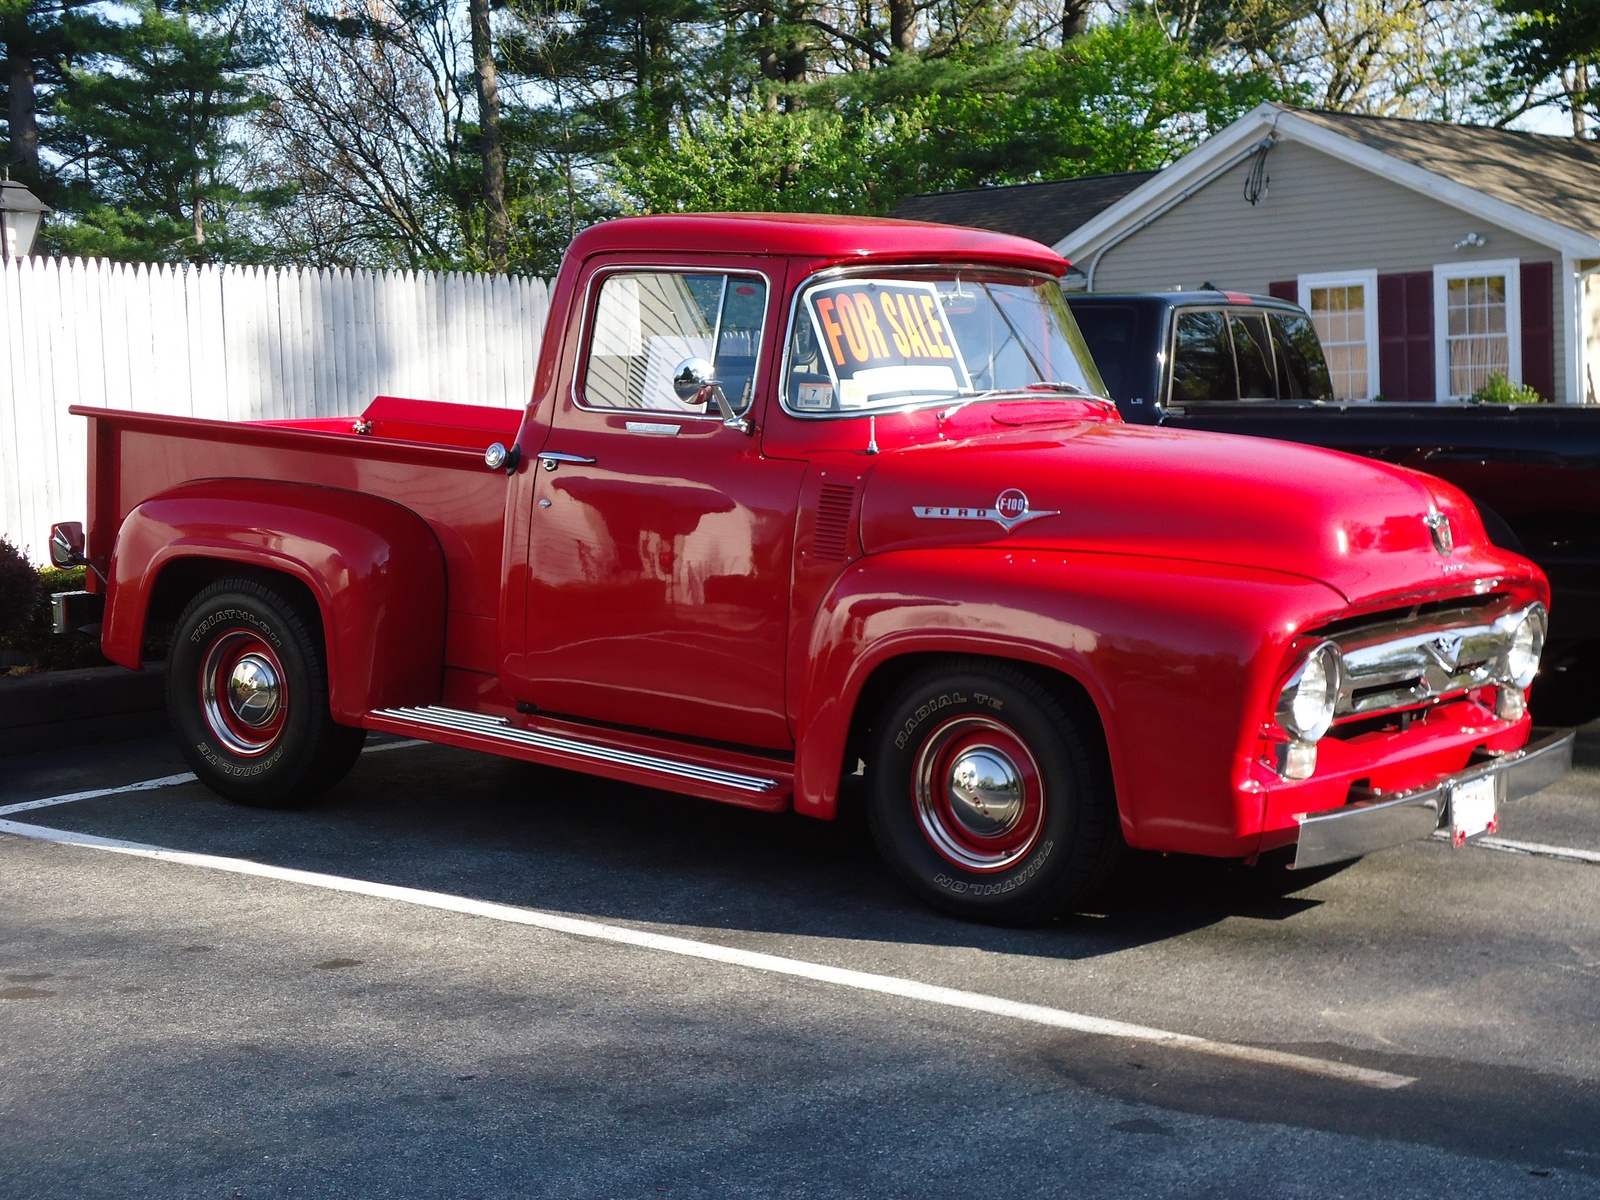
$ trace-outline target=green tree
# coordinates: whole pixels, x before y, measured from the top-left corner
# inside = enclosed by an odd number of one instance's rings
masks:
[[[52,222],[48,237],[60,251],[148,261],[204,260],[252,257],[253,246],[230,233],[230,220],[238,213],[279,199],[271,189],[250,189],[241,184],[243,147],[238,140],[239,120],[262,105],[248,74],[263,63],[259,42],[246,21],[244,5],[228,0],[139,0],[128,23],[106,28],[98,52],[83,65],[70,67],[53,108],[65,160],[60,171],[66,220]]]
[[[0,77],[0,116],[5,120],[7,148],[4,163],[14,178],[29,185],[53,205],[58,198],[53,192],[52,153],[56,141],[52,118],[53,104],[66,82],[66,72],[104,38],[105,20],[88,0],[0,0],[0,58],[4,59]]]
[[[1556,87],[1548,99],[1571,112],[1576,136],[1590,136],[1600,111],[1600,5],[1591,0],[1495,0],[1501,13],[1511,21],[1511,28],[1495,46],[1505,58],[1507,81],[1533,94],[1555,82]]]
[[[1020,52],[1004,46],[957,59],[911,62],[823,82],[804,92],[808,106],[792,111],[731,104],[676,127],[665,142],[638,141],[616,156],[617,183],[629,206],[641,211],[768,209],[884,213],[912,193],[1160,167],[1277,90],[1260,75],[1222,72],[1199,60],[1148,18],[1127,18],[1091,29],[1058,48]]]

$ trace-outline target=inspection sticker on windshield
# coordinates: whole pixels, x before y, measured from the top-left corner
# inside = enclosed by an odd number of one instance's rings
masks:
[[[806,292],[806,304],[831,373],[838,382],[838,398],[842,408],[859,407],[901,396],[952,395],[971,388],[971,380],[951,326],[933,283],[892,280],[854,279],[815,287]]]
[[[1485,832],[1493,833],[1498,825],[1496,810],[1496,780],[1492,777],[1484,777],[1454,786],[1450,796],[1450,816],[1452,831],[1452,843],[1459,848],[1469,838]]]

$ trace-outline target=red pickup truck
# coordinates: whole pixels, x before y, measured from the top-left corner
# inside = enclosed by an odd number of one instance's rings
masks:
[[[903,222],[798,216],[686,215],[608,221],[574,240],[556,280],[538,375],[525,413],[380,397],[358,418],[232,424],[89,408],[90,521],[53,530],[53,558],[92,567],[91,591],[58,598],[62,626],[103,622],[104,653],[134,670],[151,626],[170,624],[169,708],[185,754],[200,778],[225,797],[260,806],[296,804],[337,783],[376,729],[765,809],[832,818],[844,777],[863,771],[872,830],[890,866],[927,902],[977,920],[1033,922],[1082,902],[1126,847],[1248,859],[1279,850],[1301,867],[1345,859],[1445,828],[1459,841],[1494,830],[1501,805],[1557,779],[1571,764],[1570,734],[1531,738],[1524,695],[1538,667],[1549,592],[1537,567],[1489,543],[1474,507],[1453,486],[1417,473],[1310,447],[1125,424],[1107,399],[1058,286],[1066,262],[1037,243],[993,233]]]

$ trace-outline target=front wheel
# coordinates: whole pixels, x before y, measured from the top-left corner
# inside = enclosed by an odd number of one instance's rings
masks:
[[[366,731],[337,725],[329,715],[325,655],[316,622],[279,590],[251,579],[227,579],[207,587],[193,599],[177,622],[169,651],[167,689],[169,715],[184,755],[200,781],[227,799],[256,806],[281,807],[310,801],[335,785],[358,759]]]
[[[1106,881],[1120,854],[1122,842],[1108,765],[1088,701],[1075,704],[1022,668],[983,660],[965,660],[926,669],[906,681],[891,700],[876,731],[869,768],[869,813],[876,844],[896,874],[929,904],[959,917],[1001,924],[1032,924],[1065,912],[1088,897]]]

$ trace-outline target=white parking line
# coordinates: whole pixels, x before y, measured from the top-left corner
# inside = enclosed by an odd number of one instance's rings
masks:
[[[1484,836],[1468,843],[1469,846],[1491,850],[1549,857],[1570,861],[1600,864],[1600,852],[1561,846]],[[1435,840],[1450,841],[1449,830],[1439,830],[1432,835]]]
[[[118,786],[71,793],[0,807],[0,817],[80,801],[121,794],[161,789],[196,781],[196,775],[187,772]],[[362,753],[368,754],[432,744],[419,738],[364,746]]]
[[[1399,1089],[1416,1082],[1416,1078],[1335,1061],[1195,1036],[889,976],[860,971],[447,894],[263,864],[242,859],[201,854],[0,820],[0,833],[375,898],[532,927],[579,937],[693,958],[1002,1017],[1081,1033],[1162,1045],[1208,1055],[1302,1072],[1377,1089]]]
[[[1485,848],[1600,864],[1600,852],[1590,851],[1581,849],[1490,837],[1483,837],[1476,844]]]
[[[399,741],[368,745],[364,747],[363,754],[369,754],[435,744],[423,739],[407,739]]]
[[[113,795],[154,790],[195,781],[197,777],[192,773],[183,773],[114,787],[97,789],[66,794],[0,807],[0,817],[22,812]]]

